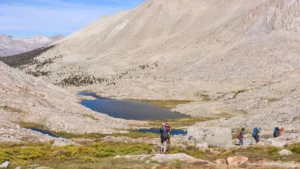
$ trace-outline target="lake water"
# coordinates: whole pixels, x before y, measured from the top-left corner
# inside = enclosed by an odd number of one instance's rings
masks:
[[[171,131],[171,135],[187,135],[187,131],[186,130],[176,129],[172,129]],[[151,129],[142,129],[138,130],[138,132],[147,133],[151,132],[150,133],[160,134],[160,130],[159,132],[160,129],[157,129],[153,128]]]
[[[37,128],[26,128],[37,132],[44,134],[57,138],[59,137],[57,136],[56,135],[49,131]]]
[[[100,112],[108,115],[112,117],[125,119],[130,120],[165,120],[169,119],[184,118],[188,116],[179,113],[170,111],[171,110],[156,107],[148,103],[139,102],[139,101],[120,100],[100,97],[96,93],[90,92],[81,92],[77,94],[83,96],[91,96],[95,98],[94,100],[83,100],[80,104],[97,112]]]

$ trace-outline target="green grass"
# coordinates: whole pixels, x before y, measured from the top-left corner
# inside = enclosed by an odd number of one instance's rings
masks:
[[[89,118],[96,121],[99,120],[99,119],[89,114],[84,114],[83,117],[88,118]]]
[[[23,110],[17,108],[13,108],[8,106],[0,106],[0,109],[2,109],[8,112],[13,112],[21,114],[27,114],[27,112]]]
[[[48,129],[44,126],[40,124],[27,122],[15,122],[21,126],[19,127],[26,128],[34,128],[43,129],[47,130]]]
[[[149,103],[157,107],[169,109],[177,108],[176,107],[181,104],[186,104],[192,102],[191,100],[137,100],[139,101]]]
[[[239,94],[249,91],[247,90],[240,90],[236,92],[235,93],[233,97],[234,100]]]
[[[268,102],[271,103],[280,101],[280,99],[274,98],[267,98]]]
[[[300,143],[295,143],[288,146],[288,148],[289,150],[296,154],[300,154]]]
[[[217,119],[218,118],[210,117],[189,117],[185,118],[173,119],[165,120],[161,120],[149,121],[149,127],[157,128],[161,127],[162,123],[166,123],[166,122],[173,128],[177,128],[189,126],[194,125],[195,123],[208,121]]]
[[[0,163],[6,161],[10,161],[13,167],[24,165],[31,164],[35,162],[51,161],[56,163],[62,161],[75,161],[86,162],[90,163],[97,162],[102,158],[113,157],[117,155],[128,155],[149,154],[153,150],[153,145],[140,143],[117,143],[119,144],[111,143],[102,143],[98,142],[85,146],[77,146],[55,147],[53,149],[52,144],[26,144],[22,145],[0,144]]]
[[[142,143],[117,143],[108,142],[104,143],[100,142],[96,142],[92,144],[81,146],[52,147],[52,143],[46,144],[22,144],[18,145],[14,144],[0,144],[0,163],[6,161],[10,161],[12,165],[11,168],[21,165],[26,166],[33,164],[38,164],[51,167],[55,169],[65,168],[63,169],[84,168],[124,168],[128,167],[137,168],[147,168],[152,166],[152,163],[147,164],[142,161],[137,161],[117,159],[111,158],[117,155],[135,155],[157,153],[158,151],[158,147],[150,144]],[[170,154],[184,153],[194,157],[206,160],[213,161],[217,159],[226,158],[232,156],[243,155],[249,158],[249,162],[255,162],[263,160],[278,161],[286,162],[291,161],[300,162],[300,143],[289,145],[288,149],[294,152],[294,155],[281,157],[278,153],[281,149],[269,146],[251,146],[247,148],[234,148],[230,149],[218,148],[204,150],[200,150],[195,147],[190,146],[183,148],[172,145],[169,149]],[[184,168],[185,164],[177,163],[176,161],[171,164],[175,168]],[[132,166],[126,165],[131,164]]]

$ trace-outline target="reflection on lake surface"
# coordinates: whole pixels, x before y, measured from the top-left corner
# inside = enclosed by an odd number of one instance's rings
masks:
[[[139,102],[139,101],[120,100],[100,97],[96,93],[90,92],[81,92],[77,94],[83,96],[91,96],[95,98],[95,100],[83,100],[80,104],[95,111],[106,114],[112,117],[125,119],[132,120],[164,120],[169,119],[184,118],[188,116],[179,113],[170,111],[171,110],[156,107],[148,103]]]

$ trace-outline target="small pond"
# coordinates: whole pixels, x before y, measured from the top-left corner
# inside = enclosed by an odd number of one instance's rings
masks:
[[[79,92],[78,95],[85,96],[91,96],[95,98],[94,100],[83,100],[80,104],[94,111],[106,114],[112,117],[125,119],[130,120],[165,120],[169,119],[184,118],[188,116],[179,113],[170,111],[171,110],[156,107],[148,103],[139,102],[139,101],[124,100],[120,100],[100,97],[96,93],[90,92]]]
[[[37,128],[26,128],[37,132],[44,134],[57,138],[58,138],[58,136],[47,130],[45,130]]]
[[[152,129],[142,129],[138,130],[138,132],[147,133],[151,133],[160,134],[160,129],[150,128]],[[176,129],[172,129],[171,131],[171,135],[187,135],[187,131],[186,130]]]

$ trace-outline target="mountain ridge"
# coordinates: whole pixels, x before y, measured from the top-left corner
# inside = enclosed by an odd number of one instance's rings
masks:
[[[295,78],[299,75],[300,65],[298,58],[300,38],[298,36],[300,29],[299,17],[300,3],[295,0],[257,0],[253,1],[241,0],[219,1],[215,0],[207,2],[202,0],[188,1],[181,1],[177,0],[169,1],[152,0],[147,1],[131,11],[124,11],[108,17],[102,18],[78,31],[61,41],[55,43],[55,47],[48,50],[36,58],[37,63],[23,67],[25,71],[49,71],[51,75],[41,76],[45,80],[62,86],[72,91],[89,90],[101,92],[105,96],[115,96],[123,98],[163,100],[167,99],[190,100],[196,101],[198,105],[187,105],[180,108],[181,112],[196,116],[219,116],[223,111],[236,115],[241,112],[246,112],[249,116],[258,112],[265,114],[275,113],[269,117],[276,121],[276,114],[284,113],[273,102],[265,101],[274,98],[279,99],[278,104],[297,96],[291,92],[297,84]],[[80,77],[92,78],[93,84],[88,84],[81,81]],[[292,113],[290,117],[296,116],[296,112],[292,109],[299,107],[294,104],[288,104]],[[36,68],[39,63],[42,63],[48,59],[54,59],[52,63]],[[271,111],[269,107],[276,109]],[[249,120],[251,124],[256,122]]]
[[[19,54],[37,49],[48,45],[56,41],[58,41],[64,38],[64,36],[62,35],[58,35],[50,37],[40,36],[35,36],[23,38],[15,38],[9,35],[3,35],[0,35],[0,57],[9,56]]]

